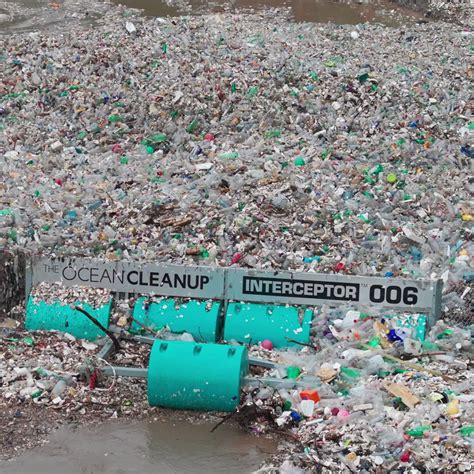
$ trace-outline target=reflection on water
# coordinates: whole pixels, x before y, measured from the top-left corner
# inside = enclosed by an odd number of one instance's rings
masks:
[[[96,429],[62,430],[53,434],[48,444],[42,447],[26,453],[9,463],[0,461],[0,473],[8,474],[135,474],[222,473],[248,473],[253,471],[277,448],[274,441],[249,435],[232,426],[223,424],[213,433],[209,432],[213,425],[206,424],[192,425],[186,422],[170,420],[166,422],[104,425]]]
[[[366,22],[376,22],[391,26],[422,18],[421,14],[397,7],[388,0],[209,0],[111,0],[117,4],[124,4],[130,7],[142,9],[146,15],[157,16],[175,16],[183,14],[201,14],[239,9],[256,10],[266,7],[288,7],[295,21],[328,22],[354,24]],[[45,29],[71,27],[78,22],[89,22],[100,15],[106,15],[108,6],[105,2],[84,0],[0,0],[0,33],[21,32]]]

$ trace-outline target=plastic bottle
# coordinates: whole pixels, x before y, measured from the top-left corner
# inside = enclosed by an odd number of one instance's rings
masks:
[[[65,381],[63,380],[59,380],[53,388],[52,392],[51,393],[51,398],[53,399],[59,396],[61,396],[66,389],[67,385]]]
[[[459,404],[459,400],[455,399],[452,399],[448,404],[446,410],[446,415],[451,416],[453,416],[459,414],[460,410]]]
[[[429,425],[423,425],[407,430],[406,433],[408,435],[416,438],[423,437],[425,433],[431,430],[433,426]]]

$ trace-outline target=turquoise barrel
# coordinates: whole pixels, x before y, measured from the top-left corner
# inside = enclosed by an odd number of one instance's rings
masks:
[[[276,348],[288,347],[298,345],[295,341],[302,343],[309,343],[311,326],[313,315],[313,309],[282,306],[273,306],[262,304],[229,303],[225,318],[224,340],[229,341],[234,340],[246,344],[257,344],[264,340],[270,340]]]
[[[216,342],[219,340],[222,326],[221,319],[221,302],[191,300],[181,303],[177,303],[172,299],[165,299],[158,302],[154,302],[148,303],[147,298],[143,297],[138,299],[134,307],[133,314],[134,319],[147,327],[157,330],[167,325],[172,333],[181,333],[186,332],[191,334],[196,341],[203,342]],[[132,332],[141,332],[143,328],[139,325],[133,322],[131,328]]]
[[[185,409],[207,411],[233,411],[240,404],[240,391],[243,377],[248,374],[248,355],[245,347],[214,344],[205,344],[183,341],[166,341],[156,340],[153,345],[150,356],[148,370],[148,400],[150,405],[176,409]]]
[[[47,303],[43,301],[36,301],[30,296],[27,303],[26,311],[25,328],[28,330],[54,330],[69,333],[78,338],[90,340],[94,340],[106,334],[101,330],[83,314],[75,310],[69,306],[63,305],[59,302],[51,303]],[[79,302],[75,305],[80,306],[97,320],[106,328],[108,329],[112,303],[111,299],[107,304],[95,309],[88,305]]]

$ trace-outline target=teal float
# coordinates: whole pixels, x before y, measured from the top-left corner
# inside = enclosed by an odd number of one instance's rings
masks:
[[[186,332],[191,334],[196,341],[203,342],[217,342],[221,335],[222,324],[221,313],[221,303],[219,302],[192,300],[181,302],[176,301],[173,299],[165,299],[158,302],[149,302],[149,299],[143,297],[138,299],[134,307],[133,314],[133,319],[142,324],[132,323],[131,330],[136,333],[143,331],[143,326],[156,330],[168,325],[171,332],[176,333],[181,333]]]
[[[230,303],[225,316],[224,341],[235,341],[246,344],[256,344],[268,339],[272,342],[274,347],[279,348],[298,345],[298,343],[309,343],[311,326],[313,315],[312,309],[302,307],[274,306],[252,303],[247,304],[241,303]]]
[[[232,346],[209,343],[203,344],[184,341],[166,341],[156,340],[153,345],[150,356],[148,370],[148,400],[150,405],[176,409],[184,409],[208,411],[233,411],[240,404],[240,392],[243,380],[248,373],[248,357],[246,348],[242,346]]]
[[[47,303],[43,301],[36,301],[30,296],[27,303],[26,311],[25,328],[28,330],[43,330],[67,332],[78,338],[89,340],[94,340],[105,335],[98,327],[83,314],[75,310],[70,306],[62,305],[59,301],[51,303]],[[80,306],[102,324],[106,328],[108,329],[111,311],[112,299],[107,304],[97,308],[93,308],[89,305],[78,301],[75,306]]]

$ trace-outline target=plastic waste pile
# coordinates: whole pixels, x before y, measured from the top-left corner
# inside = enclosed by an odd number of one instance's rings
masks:
[[[101,256],[108,258],[300,269],[338,272],[444,278],[449,287],[473,280],[472,142],[473,125],[469,102],[471,35],[445,24],[418,25],[401,30],[363,24],[357,26],[293,24],[276,15],[216,15],[172,20],[134,18],[128,10],[111,9],[109,17],[96,29],[79,30],[64,37],[38,34],[5,37],[0,116],[2,130],[0,246],[25,248],[33,252]],[[450,49],[438,54],[439,43],[448,44]]]
[[[249,421],[255,432],[283,431],[299,443],[274,459],[283,472],[317,466],[333,471],[342,470],[451,469],[472,470],[472,281],[474,276],[473,143],[474,124],[470,104],[472,32],[441,23],[390,29],[368,24],[355,26],[294,24],[271,12],[252,15],[224,14],[172,19],[144,19],[117,7],[93,28],[62,33],[2,37],[0,98],[0,247],[23,249],[34,254],[79,255],[128,260],[284,269],[441,279],[445,280],[444,316],[458,312],[464,324],[459,328],[440,321],[427,337],[417,333],[418,321],[406,322],[364,308],[322,309],[315,319],[312,343],[298,351],[276,351],[270,339],[252,352],[291,367],[284,376],[293,381],[303,374],[318,375],[322,384],[305,390],[277,390],[258,384],[244,392],[240,414],[250,407],[258,414]],[[117,400],[144,399],[144,383],[117,381],[121,388],[97,391],[76,381],[77,364],[98,351],[98,345],[65,335],[27,334],[15,328],[5,328],[0,341],[1,404],[12,406],[27,401],[86,413],[101,411],[110,417],[127,410]],[[127,349],[116,363],[143,366],[146,355]],[[64,302],[73,303],[77,294],[64,292]],[[107,293],[88,295],[102,304]]]
[[[474,405],[472,359],[472,328],[452,327],[440,320],[426,338],[419,338],[417,326],[401,319],[372,316],[350,310],[342,314],[323,308],[314,322],[312,341],[303,347],[284,350],[273,349],[271,339],[249,348],[250,355],[276,363],[274,369],[252,368],[251,381],[243,388],[240,406],[232,418],[257,435],[278,434],[288,441],[266,464],[267,468],[291,465],[296,469],[352,470],[370,472],[379,467],[390,471],[402,469],[449,469],[454,467],[463,473],[471,470],[474,435],[472,420]],[[149,346],[122,341],[122,348],[109,363],[99,359],[97,355],[106,338],[92,342],[78,339],[67,333],[24,332],[16,325],[2,325],[0,343],[0,404],[5,407],[16,407],[20,410],[32,403],[44,409],[53,408],[66,414],[72,412],[80,414],[84,421],[121,417],[153,416],[159,409],[148,406],[145,380],[117,377],[102,377],[100,368],[110,363],[122,366],[148,367]],[[159,335],[160,339],[193,341],[191,334],[171,334],[164,328]],[[305,376],[314,377],[314,386],[295,389],[291,385]],[[281,389],[265,385],[264,377],[277,377],[287,382]],[[79,367],[85,365],[92,368],[86,381],[79,376]],[[121,328],[125,335],[130,327],[127,323]]]
[[[300,352],[279,352],[253,349],[261,357],[270,356],[278,362],[291,365],[286,374],[288,379],[296,379],[303,375],[318,375],[322,384],[307,390],[276,390],[263,386],[249,387],[241,409],[243,414],[249,406],[257,406],[260,412],[267,416],[254,419],[249,428],[257,433],[288,430],[291,439],[297,440],[296,447],[289,455],[287,446],[274,461],[275,466],[291,464],[295,471],[319,468],[326,472],[372,472],[380,468],[389,472],[412,469],[416,472],[437,472],[453,469],[457,472],[468,472],[472,470],[472,451],[474,439],[472,420],[474,405],[472,361],[472,329],[452,328],[440,321],[424,341],[413,339],[409,330],[392,321],[369,318],[353,322],[350,326],[351,336],[335,335],[328,329],[332,322],[327,319],[319,327],[328,326],[327,336],[314,338],[313,347],[306,347]]]

